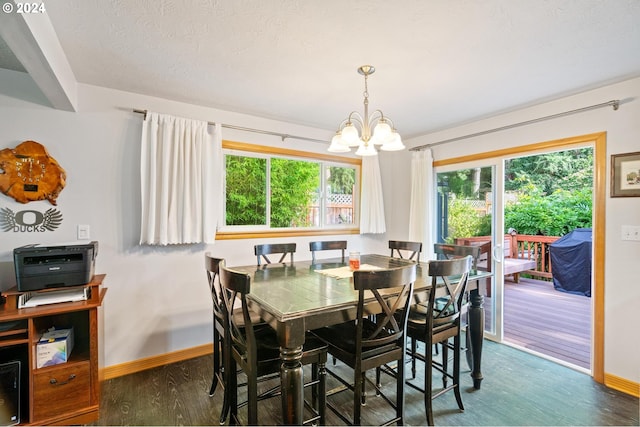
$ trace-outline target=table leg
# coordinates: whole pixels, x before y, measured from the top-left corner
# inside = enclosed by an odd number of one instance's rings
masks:
[[[302,425],[303,421],[304,393],[303,395],[303,370],[301,361],[302,357],[302,346],[298,346],[293,348],[280,347],[280,352],[282,361],[281,372],[282,404],[283,422],[287,425]]]
[[[484,329],[485,325],[485,321],[483,304],[484,298],[477,289],[470,292],[470,305],[468,314],[469,318],[468,325],[468,332],[470,336],[470,344],[473,364],[471,376],[473,379],[474,389],[480,389],[483,377],[481,371],[481,361]]]

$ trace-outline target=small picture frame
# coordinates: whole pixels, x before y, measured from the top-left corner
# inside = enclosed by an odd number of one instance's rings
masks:
[[[610,197],[640,197],[640,152],[634,152],[632,153],[617,154],[611,156],[611,184]]]

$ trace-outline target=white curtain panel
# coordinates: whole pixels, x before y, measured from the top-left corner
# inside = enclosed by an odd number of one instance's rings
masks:
[[[362,160],[361,207],[360,218],[360,234],[383,234],[386,230],[382,186],[382,182],[378,156],[364,156]]]
[[[147,112],[143,125],[141,145],[141,229],[140,244],[158,245],[181,244],[214,243],[221,196],[221,182],[222,160],[220,126],[215,125],[211,134],[207,122],[175,117],[151,112]]]
[[[423,243],[423,250],[421,255],[424,260],[433,259],[433,211],[432,204],[434,200],[433,195],[433,160],[430,148],[422,151],[416,151],[412,152],[411,166],[411,191],[409,225],[409,238],[413,241],[419,241]]]

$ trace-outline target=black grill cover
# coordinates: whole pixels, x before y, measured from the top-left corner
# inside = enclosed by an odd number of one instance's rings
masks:
[[[592,262],[591,258],[592,242],[592,229],[588,228],[583,229],[576,229],[562,237],[550,245],[550,254],[552,265],[552,273],[555,290],[591,297],[591,269]]]

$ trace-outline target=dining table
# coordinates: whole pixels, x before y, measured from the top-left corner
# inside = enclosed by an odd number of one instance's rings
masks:
[[[247,298],[250,309],[256,313],[276,331],[279,341],[282,364],[280,373],[283,423],[290,425],[302,425],[304,404],[303,386],[302,351],[307,331],[355,319],[358,294],[353,285],[353,275],[348,263],[341,258],[331,258],[320,260],[270,264],[229,267],[251,275],[251,290]],[[474,388],[479,389],[483,377],[481,371],[482,343],[484,331],[483,286],[478,285],[491,276],[491,272],[473,271],[469,276],[467,288],[469,292],[468,333],[470,337],[469,348]],[[416,302],[425,301],[432,286],[428,271],[428,262],[418,262],[376,254],[363,254],[361,258],[360,269],[389,269],[417,263],[417,273],[413,297]]]

